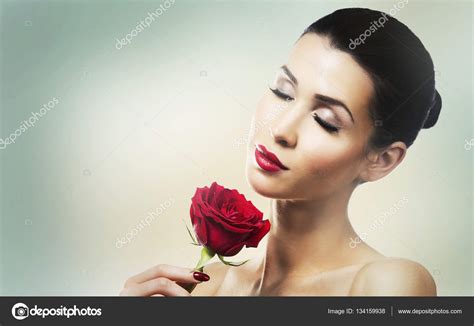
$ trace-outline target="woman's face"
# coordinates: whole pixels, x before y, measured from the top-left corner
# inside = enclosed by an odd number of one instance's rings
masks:
[[[246,172],[248,181],[254,190],[265,197],[285,199],[306,200],[322,198],[336,192],[352,189],[366,162],[366,155],[364,148],[373,129],[373,123],[369,116],[368,107],[373,90],[373,85],[368,74],[346,53],[330,47],[328,39],[313,33],[309,33],[300,38],[293,49],[286,64],[279,69],[275,78],[259,102],[252,122],[247,151],[248,156]],[[268,154],[256,154],[256,145],[263,145],[267,151],[272,152],[286,168],[279,168],[267,159]]]

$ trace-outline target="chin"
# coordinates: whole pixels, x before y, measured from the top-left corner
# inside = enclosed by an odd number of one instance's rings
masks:
[[[281,180],[269,178],[269,177],[259,172],[255,167],[250,164],[248,164],[246,168],[246,174],[247,182],[249,185],[255,192],[264,197],[276,199],[288,199],[287,195],[281,188],[282,185]]]

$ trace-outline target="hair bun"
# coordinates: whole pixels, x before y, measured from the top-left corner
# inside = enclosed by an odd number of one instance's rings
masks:
[[[435,125],[438,119],[442,105],[442,102],[441,97],[437,90],[435,90],[435,94],[432,106],[431,107],[428,111],[427,116],[422,128],[425,129],[429,128]]]

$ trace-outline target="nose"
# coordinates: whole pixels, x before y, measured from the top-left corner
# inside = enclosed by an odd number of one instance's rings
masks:
[[[287,114],[283,113],[276,119],[273,122],[269,127],[270,134],[274,141],[280,145],[284,147],[290,148],[294,148],[297,143],[297,117],[295,116],[292,117],[292,114]]]

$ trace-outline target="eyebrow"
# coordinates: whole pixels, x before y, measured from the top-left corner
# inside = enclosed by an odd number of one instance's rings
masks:
[[[337,99],[321,94],[315,94],[315,97],[318,101],[331,106],[339,106],[345,109],[346,111],[349,115],[353,123],[355,123],[353,116],[351,112],[348,108],[345,103]],[[298,82],[296,78],[286,65],[284,65],[280,67],[290,79],[297,87],[298,83]]]
[[[295,85],[298,85],[298,82],[296,78],[286,65],[284,65],[280,67],[290,79]]]

